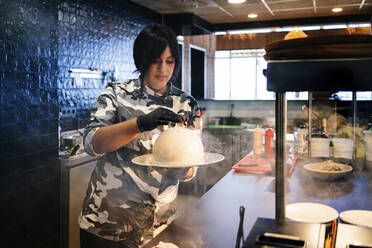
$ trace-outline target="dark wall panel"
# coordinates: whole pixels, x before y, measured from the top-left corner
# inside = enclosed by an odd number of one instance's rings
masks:
[[[64,115],[62,110],[61,123],[62,131],[72,130],[84,127],[86,123],[90,110],[96,101],[97,97],[114,75],[115,80],[124,80],[129,78],[138,77],[134,74],[135,68],[132,57],[133,42],[138,34],[145,26],[149,24],[149,21],[129,13],[124,10],[106,3],[110,1],[89,1],[89,3],[84,3],[77,1],[66,1],[58,6],[58,56],[58,81],[59,91],[58,89],[59,101],[61,110],[66,109],[72,109],[76,114]],[[73,80],[69,71],[72,69],[91,69],[106,73],[102,79],[96,79],[82,78],[80,84]]]
[[[98,96],[115,71],[116,78],[122,80],[133,76],[132,47],[135,37],[144,26],[150,23],[149,20],[124,11],[116,1],[104,1],[18,0],[6,1],[0,0],[0,218],[2,222],[2,247],[60,247],[60,170],[58,156],[58,131],[60,123],[62,130],[71,130],[84,126],[90,109]],[[96,68],[107,73],[106,77],[98,80],[90,79],[82,79],[82,85],[75,84],[68,71],[73,68],[83,69]],[[71,108],[76,110],[76,115],[59,119],[59,114],[63,108]]]
[[[58,113],[57,56],[57,1],[22,1],[0,1],[0,207],[0,219],[7,224],[2,226],[2,247],[59,247],[59,170],[57,154],[58,148]]]

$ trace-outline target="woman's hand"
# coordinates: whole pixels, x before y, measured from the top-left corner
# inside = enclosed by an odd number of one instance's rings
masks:
[[[159,108],[147,114],[122,122],[115,124],[110,126],[102,127],[96,132],[93,138],[93,148],[95,152],[99,154],[108,153],[116,150],[122,147],[138,136],[139,132],[148,131],[152,130],[160,125],[166,125],[170,122],[174,122],[178,123],[182,122],[181,116],[172,111],[168,109],[163,108]]]
[[[179,180],[186,180],[192,177],[194,173],[194,167],[176,168],[162,168],[160,167],[156,170],[161,174],[165,176],[175,178]]]
[[[157,126],[162,125],[166,125],[170,122],[180,123],[183,121],[180,115],[178,115],[174,112],[168,109],[164,108],[159,108],[147,114],[137,117],[137,123],[138,129],[142,132],[146,131],[150,131],[156,128]]]

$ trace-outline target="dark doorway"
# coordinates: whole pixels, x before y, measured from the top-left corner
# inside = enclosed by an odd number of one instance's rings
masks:
[[[191,90],[191,94],[194,98],[199,99],[204,99],[205,97],[205,51],[203,51],[193,47],[190,47],[190,68]]]

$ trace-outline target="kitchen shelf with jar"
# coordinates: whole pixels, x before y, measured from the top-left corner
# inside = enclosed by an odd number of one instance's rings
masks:
[[[275,184],[276,188],[275,205],[275,220],[280,223],[285,223],[286,215],[286,202],[285,195],[286,181],[284,160],[286,148],[285,137],[286,133],[287,105],[285,93],[292,91],[309,91],[308,110],[308,134],[311,138],[311,130],[312,92],[326,92],[349,91],[353,91],[353,131],[352,136],[355,141],[355,132],[357,111],[356,104],[357,106],[356,91],[372,91],[372,85],[371,81],[372,75],[372,36],[368,35],[353,35],[349,36],[318,37],[302,39],[286,40],[270,43],[265,46],[266,53],[265,57],[268,61],[267,68],[264,73],[267,78],[267,91],[275,91],[276,97],[275,109],[276,129],[276,165]]]

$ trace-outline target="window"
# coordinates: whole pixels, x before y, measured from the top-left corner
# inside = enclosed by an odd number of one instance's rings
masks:
[[[263,74],[263,70],[267,68],[267,63],[263,56],[266,52],[262,49],[251,49],[247,50],[242,50],[216,51],[215,56],[215,99],[242,100],[271,100],[275,99],[275,93],[267,91],[266,78]],[[294,99],[307,99],[307,92],[287,92],[287,99],[291,100]]]
[[[265,69],[267,64],[263,57],[266,52],[262,49],[252,49],[248,50],[240,50],[220,51],[216,51],[215,56],[215,99],[227,99],[236,100],[247,99],[251,100],[258,99],[274,99],[274,93],[266,91],[266,79],[263,73],[263,69]]]
[[[362,92],[357,92],[356,96],[357,100],[372,100],[372,92],[370,91],[360,91]],[[336,93],[338,97],[342,100],[352,100],[352,92],[348,91],[340,91]]]
[[[263,56],[266,52],[262,49],[250,49],[248,50],[224,50],[215,52],[215,99],[222,100],[271,100],[275,99],[275,93],[267,90],[266,78],[263,74],[263,70],[267,68],[267,63]],[[287,92],[286,95],[287,100],[308,100],[308,92]],[[372,100],[372,91],[367,91],[365,92],[357,92],[357,100]],[[339,91],[337,94],[341,100],[352,100],[352,92]]]

